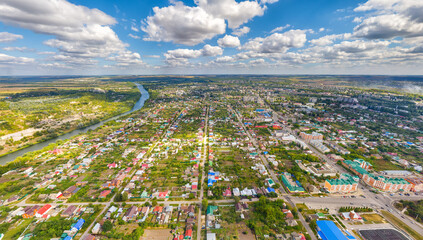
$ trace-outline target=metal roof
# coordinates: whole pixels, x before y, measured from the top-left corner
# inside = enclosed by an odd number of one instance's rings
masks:
[[[316,221],[316,223],[318,226],[320,230],[318,233],[320,237],[324,240],[349,240],[335,224],[333,221],[321,220],[323,221]]]

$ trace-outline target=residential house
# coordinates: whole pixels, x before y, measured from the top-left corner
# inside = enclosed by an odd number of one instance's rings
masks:
[[[77,208],[77,206],[73,205],[71,205],[65,209],[61,214],[62,215],[60,216],[65,218],[73,216],[73,215],[75,212]]]
[[[53,205],[47,204],[45,205],[41,208],[39,209],[35,215],[38,218],[44,217],[48,214],[46,213],[49,212],[51,210],[52,206]]]
[[[138,208],[135,206],[131,206],[125,213],[122,219],[122,220],[126,221],[130,221],[131,220],[138,215]]]

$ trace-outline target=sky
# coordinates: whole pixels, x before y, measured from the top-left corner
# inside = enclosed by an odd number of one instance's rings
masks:
[[[183,0],[10,0],[0,0],[0,75],[92,75],[149,74],[352,74],[423,75],[423,0]]]

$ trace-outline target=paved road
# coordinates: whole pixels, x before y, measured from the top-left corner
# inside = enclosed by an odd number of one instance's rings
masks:
[[[202,177],[200,183],[201,189],[200,191],[199,202],[197,229],[197,240],[201,240],[201,227],[202,229],[201,220],[201,214],[202,202],[204,194],[204,189],[203,185],[206,174],[205,173],[205,162],[207,158],[208,154],[207,150],[208,148],[207,144],[209,143],[207,142],[208,136],[208,123],[209,107],[207,107],[204,129],[203,134],[203,153],[200,165],[202,168]]]
[[[249,131],[248,131],[243,123],[242,119],[237,111],[234,111],[237,118],[242,127],[246,133],[257,150],[258,155],[266,168],[272,179],[275,183],[279,183],[281,187],[280,186],[279,191],[282,193],[286,193],[286,192],[279,181],[278,177],[276,175],[273,170],[269,167],[269,163],[260,149],[259,145],[256,138],[253,138]],[[315,237],[314,233],[309,226],[300,212],[298,212],[299,219],[309,234],[312,239],[313,240],[317,240],[316,235]],[[287,195],[285,199],[291,206],[295,208],[296,207],[295,205]],[[229,107],[230,110],[233,111],[233,109]]]

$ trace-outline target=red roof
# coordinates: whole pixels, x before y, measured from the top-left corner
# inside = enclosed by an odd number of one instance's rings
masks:
[[[110,191],[112,190],[105,190],[101,192],[100,196],[105,197],[112,192]]]
[[[192,229],[188,229],[187,231],[186,229],[185,236],[187,236],[191,237],[192,235]]]
[[[168,193],[168,191],[164,191],[166,192],[159,192],[159,197],[166,197]]]
[[[48,211],[51,207],[51,205],[49,204],[47,204],[43,206],[37,213],[40,215],[42,215]]]

